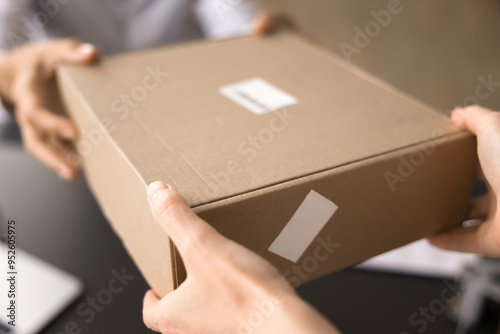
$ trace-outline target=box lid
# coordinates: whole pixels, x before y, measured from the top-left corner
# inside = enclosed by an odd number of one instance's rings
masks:
[[[105,128],[108,135],[146,183],[158,180],[169,182],[181,192],[193,207],[209,203],[369,158],[457,131],[442,115],[384,83],[292,33],[286,32],[267,37],[246,37],[210,43],[193,43],[107,58],[92,68],[66,66],[60,74],[72,78],[65,81],[78,87],[81,101]],[[231,92],[257,107],[284,99],[292,105],[273,111],[258,114],[227,97],[229,85],[249,81],[259,86],[248,94],[245,90]]]

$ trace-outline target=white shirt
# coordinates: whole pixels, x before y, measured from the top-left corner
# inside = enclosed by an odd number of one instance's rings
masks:
[[[221,38],[250,33],[253,20],[259,9],[254,0],[0,0],[0,55],[24,43],[52,38],[76,37],[83,41],[95,44],[103,55],[159,46],[199,38]],[[6,113],[0,105],[0,124],[6,120]]]

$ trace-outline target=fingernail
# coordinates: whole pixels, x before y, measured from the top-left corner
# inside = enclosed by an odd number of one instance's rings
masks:
[[[57,170],[57,174],[62,178],[66,180],[70,180],[71,178],[71,171],[64,167],[58,167]]]
[[[452,120],[454,120],[456,122],[460,121],[462,118],[462,114],[461,116],[462,109],[455,109],[454,111],[453,109],[451,116]]]
[[[163,182],[159,181],[155,181],[148,186],[147,190],[148,198],[150,201],[154,199],[154,198],[159,192],[170,189],[171,187]]]
[[[95,52],[96,48],[93,44],[86,43],[79,45],[78,52],[79,52],[86,55]]]

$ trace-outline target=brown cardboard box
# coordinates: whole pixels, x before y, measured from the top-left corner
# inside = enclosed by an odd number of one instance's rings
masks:
[[[92,67],[63,67],[58,74],[59,85],[66,106],[82,133],[78,148],[82,155],[87,178],[106,215],[147,280],[161,297],[179,285],[185,277],[181,259],[168,237],[153,220],[146,199],[146,186],[155,179],[168,182],[184,195],[193,209],[223,234],[256,252],[278,267],[294,285],[356,263],[388,250],[457,225],[463,217],[475,169],[475,139],[468,134],[455,128],[442,115],[292,33],[282,33],[269,37],[250,37],[214,42],[200,42],[111,57]]]

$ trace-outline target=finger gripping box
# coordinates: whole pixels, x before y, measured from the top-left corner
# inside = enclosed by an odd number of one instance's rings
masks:
[[[66,108],[79,127],[81,136],[77,145],[88,181],[106,216],[149,283],[160,297],[176,288],[186,276],[181,257],[167,235],[152,218],[146,199],[146,188],[149,183],[159,180],[169,183],[185,197],[193,210],[225,236],[249,248],[275,265],[292,284],[299,284],[423,237],[457,226],[463,219],[476,166],[474,137],[452,126],[447,118],[403,93],[292,33],[281,33],[268,37],[245,37],[221,41],[199,42],[109,57],[92,67],[63,66],[58,73],[58,83]]]

